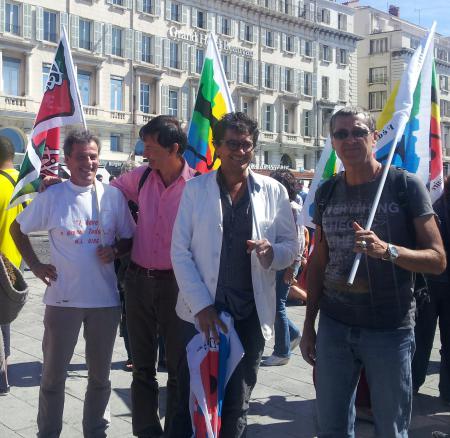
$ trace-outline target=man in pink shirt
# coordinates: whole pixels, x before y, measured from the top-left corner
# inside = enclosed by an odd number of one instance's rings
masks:
[[[139,206],[138,221],[132,248],[130,265],[125,278],[125,298],[128,328],[133,365],[133,379],[131,388],[132,400],[132,416],[133,434],[139,437],[161,437],[163,433],[158,414],[158,383],[156,377],[157,339],[158,331],[164,338],[168,373],[166,410],[164,430],[166,437],[169,433],[172,419],[177,403],[177,392],[176,375],[178,362],[184,348],[181,337],[177,331],[178,319],[175,310],[178,294],[178,287],[172,268],[170,253],[172,230],[181,197],[186,181],[194,176],[195,171],[189,167],[182,157],[187,144],[187,139],[177,119],[163,114],[155,118],[142,127],[139,134],[144,144],[144,157],[148,159],[150,166],[142,166],[114,180],[111,184],[120,189],[127,199],[133,201]]]

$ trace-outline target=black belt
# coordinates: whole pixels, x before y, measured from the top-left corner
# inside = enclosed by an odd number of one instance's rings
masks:
[[[131,271],[147,277],[150,278],[158,278],[156,279],[173,277],[174,273],[172,269],[166,270],[160,270],[144,268],[132,261],[130,261],[128,269]]]

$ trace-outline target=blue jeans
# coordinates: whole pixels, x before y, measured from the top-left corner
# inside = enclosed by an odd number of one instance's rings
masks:
[[[384,438],[408,438],[408,428],[410,423],[412,403],[412,389],[411,362],[415,347],[414,329],[378,330],[361,328],[348,326],[321,314],[319,324],[316,346],[317,353],[316,368],[316,385],[319,438],[354,438],[355,402],[356,389],[362,367],[364,366],[369,387],[374,418],[376,436]]]
[[[289,286],[283,280],[285,270],[276,272],[276,313],[274,330],[275,328],[275,336],[274,355],[281,357],[290,357],[290,341],[300,336],[300,331],[288,318],[286,312],[286,302],[289,290]]]

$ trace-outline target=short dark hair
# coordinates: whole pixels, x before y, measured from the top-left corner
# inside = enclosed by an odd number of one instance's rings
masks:
[[[213,142],[216,147],[219,145],[224,138],[227,130],[232,130],[240,134],[248,133],[252,138],[254,147],[256,147],[259,134],[259,131],[256,122],[244,113],[240,112],[233,112],[226,114],[212,127],[213,137]]]
[[[10,139],[4,136],[0,136],[0,164],[2,164],[6,162],[14,159],[15,153],[15,149]]]
[[[139,137],[143,142],[147,135],[158,134],[157,141],[163,147],[170,150],[175,142],[179,145],[178,154],[182,155],[186,149],[187,143],[187,137],[181,126],[180,122],[174,117],[167,115],[161,115],[154,118],[141,128],[139,132]]]
[[[286,189],[288,193],[289,199],[291,201],[295,200],[296,196],[296,185],[297,181],[293,173],[286,169],[277,169],[270,174],[270,176],[282,184]]]
[[[345,117],[354,116],[352,117],[362,116],[363,119],[372,133],[376,128],[376,123],[374,118],[370,112],[365,109],[361,107],[355,106],[349,106],[341,109],[332,115],[329,123],[329,127],[330,135],[333,134],[334,127],[336,118],[339,117]]]
[[[100,154],[101,148],[101,144],[99,138],[87,130],[72,130],[67,136],[64,142],[63,148],[65,156],[70,156],[72,151],[73,145],[76,144],[81,144],[83,145],[91,143],[93,140],[96,144],[98,149],[98,153]]]

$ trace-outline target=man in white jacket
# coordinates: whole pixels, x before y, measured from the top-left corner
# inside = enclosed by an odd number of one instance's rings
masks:
[[[275,315],[275,272],[289,266],[295,258],[298,250],[297,234],[287,194],[283,186],[273,179],[253,173],[249,168],[259,134],[256,123],[243,113],[232,113],[225,115],[213,128],[213,139],[217,155],[221,162],[219,170],[188,181],[184,190],[173,231],[171,253],[173,266],[180,290],[177,305],[177,314],[183,321],[182,333],[187,343],[196,332],[195,322],[208,339],[213,338],[218,341],[217,327],[227,331],[218,315],[225,310],[235,319],[235,328],[244,349],[244,356],[234,372],[227,386],[222,411],[221,436],[233,438],[245,435],[250,395],[255,384],[265,340],[272,338]],[[180,402],[171,437],[190,437],[192,433],[189,414],[189,372],[184,358],[179,369]]]

